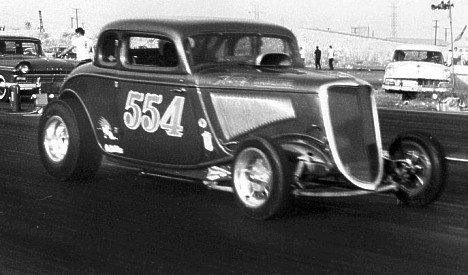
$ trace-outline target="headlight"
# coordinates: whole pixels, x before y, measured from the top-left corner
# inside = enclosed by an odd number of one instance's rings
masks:
[[[21,74],[26,74],[30,71],[30,67],[26,64],[20,64],[18,68],[19,72],[23,73]]]
[[[385,69],[385,75],[384,77],[386,78],[391,77],[394,73],[395,70],[393,65],[389,64]]]
[[[444,69],[443,72],[443,77],[446,79],[450,79],[451,75],[451,71],[448,69]]]

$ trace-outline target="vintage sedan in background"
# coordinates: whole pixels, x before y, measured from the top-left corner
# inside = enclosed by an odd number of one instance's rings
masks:
[[[39,39],[29,37],[13,36],[0,36],[0,102],[5,102],[9,101],[12,86],[13,87],[18,87],[20,97],[30,97],[34,94],[42,93],[48,95],[45,99],[52,97],[58,93],[61,85],[69,73],[74,69],[78,62],[69,60],[51,59],[46,57],[42,49],[41,42]]]
[[[432,97],[438,97],[446,95],[453,91],[453,83],[451,71],[446,65],[441,47],[426,45],[417,45],[409,44],[399,46],[394,50],[392,62],[387,65],[385,71],[382,88],[385,92],[402,94],[402,100],[412,99],[423,93]]]
[[[38,145],[42,163],[50,175],[61,180],[89,180],[96,174],[103,158],[141,168],[141,174],[188,179],[200,182],[213,189],[233,192],[238,204],[247,216],[256,219],[268,219],[285,213],[297,196],[346,196],[382,192],[394,192],[399,200],[410,205],[424,206],[438,197],[445,181],[445,158],[441,147],[430,135],[418,132],[404,133],[394,139],[387,153],[381,149],[381,140],[373,89],[368,83],[343,73],[307,70],[302,63],[296,38],[289,29],[272,24],[218,19],[200,20],[186,18],[181,20],[123,20],[110,23],[103,28],[98,39],[94,61],[77,67],[65,81],[58,98],[45,107],[39,123]]]

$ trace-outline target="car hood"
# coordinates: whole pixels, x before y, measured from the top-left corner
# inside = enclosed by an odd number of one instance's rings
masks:
[[[391,63],[387,66],[385,74],[385,78],[389,78],[414,79],[431,79],[442,80],[446,79],[446,74],[443,72],[449,69],[445,65],[427,62],[395,62]]]
[[[18,64],[22,63],[26,63],[30,64],[31,70],[32,73],[37,72],[71,72],[75,68],[78,63],[76,60],[68,60],[51,58],[43,57],[25,57],[19,58],[16,56],[6,56],[1,58],[0,59],[0,65],[14,69]]]
[[[247,66],[241,68],[232,66],[228,68],[216,68],[202,71],[194,74],[199,88],[217,88],[221,87],[225,88],[242,89],[266,89],[272,91],[317,92],[319,88],[325,85],[369,85],[368,83],[355,77],[345,73],[334,71],[320,71],[304,69],[290,68],[271,68]]]

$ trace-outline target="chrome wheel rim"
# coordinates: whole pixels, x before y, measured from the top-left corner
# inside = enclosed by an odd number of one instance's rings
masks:
[[[402,176],[403,180],[400,187],[404,192],[410,195],[414,195],[419,193],[429,183],[431,179],[432,163],[428,154],[424,148],[419,144],[415,142],[407,142],[401,145],[403,146],[396,152],[401,165],[399,169],[400,176]]]
[[[61,117],[57,116],[51,116],[48,120],[45,126],[44,136],[43,141],[45,151],[49,159],[54,162],[58,162],[63,161],[68,151],[69,145],[69,135],[67,127],[64,121]]]
[[[0,99],[4,99],[5,98],[7,89],[4,81],[0,80]]]
[[[237,193],[241,201],[247,206],[254,208],[259,207],[266,203],[271,195],[273,180],[273,175],[271,165],[266,155],[261,150],[254,148],[247,148],[239,154],[236,160],[234,175],[234,185]]]

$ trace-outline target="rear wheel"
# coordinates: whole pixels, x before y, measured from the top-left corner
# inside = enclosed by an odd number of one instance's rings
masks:
[[[96,173],[99,168],[101,162],[102,156],[89,123],[77,103],[72,110],[69,104],[59,100],[56,100],[48,105],[44,111],[39,123],[38,141],[40,157],[44,166],[49,174],[61,180],[82,180],[92,178]]]
[[[390,156],[395,161],[395,168],[394,172],[399,180],[400,188],[396,194],[397,198],[403,203],[414,206],[423,206],[433,201],[439,196],[445,185],[446,167],[444,154],[440,145],[437,141],[430,136],[422,133],[408,133],[399,137],[391,144],[389,152]]]
[[[247,216],[254,219],[267,219],[279,216],[283,214],[290,208],[291,202],[290,185],[292,176],[289,170],[289,164],[284,153],[280,147],[265,138],[254,138],[246,141],[241,144],[236,153],[232,171],[234,188],[236,196],[236,202]]]

